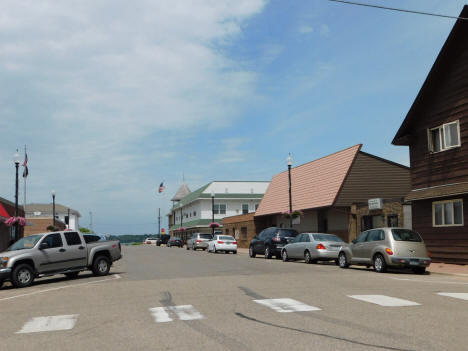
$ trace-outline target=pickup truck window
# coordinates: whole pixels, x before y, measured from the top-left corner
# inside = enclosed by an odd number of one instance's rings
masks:
[[[66,241],[69,246],[77,245],[81,245],[82,244],[81,241],[79,234],[76,232],[68,232],[64,233]]]
[[[45,237],[43,241],[43,242],[47,242],[49,246],[49,248],[53,248],[62,247],[63,245],[62,239],[60,234],[58,233],[54,234],[50,234]]]
[[[34,247],[37,243],[43,236],[43,234],[39,234],[37,235],[31,235],[23,238],[13,244],[8,250],[9,251],[19,250],[26,249],[30,249]]]

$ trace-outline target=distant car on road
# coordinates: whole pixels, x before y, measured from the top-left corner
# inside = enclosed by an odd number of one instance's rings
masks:
[[[167,245],[168,242],[170,238],[170,235],[166,234],[162,234],[158,240],[157,240],[156,244],[157,246],[161,246],[163,244]]]
[[[216,253],[221,251],[225,253],[233,252],[231,253],[236,254],[237,254],[237,242],[235,238],[231,236],[223,235],[215,235],[208,243],[208,252],[211,252]]]
[[[258,254],[263,254],[266,259],[270,259],[274,254],[278,260],[281,258],[281,253],[283,248],[295,238],[298,234],[297,230],[291,229],[274,227],[270,227],[260,232],[257,236],[255,236],[252,240],[249,245],[249,256],[253,258]]]
[[[55,232],[30,235],[17,241],[4,252],[0,253],[0,288],[4,281],[9,280],[16,287],[20,288],[30,286],[36,277],[58,274],[62,274],[72,279],[77,277],[80,271],[90,270],[97,276],[107,275],[113,262],[122,258],[121,247],[119,240],[86,242],[85,237],[80,232],[70,231]]]
[[[341,247],[347,245],[343,240],[334,234],[314,233],[302,233],[298,235],[288,244],[282,249],[282,258],[285,262],[291,259],[303,260],[307,263],[316,263],[319,261],[327,261],[334,260],[338,265],[338,256]]]
[[[430,258],[423,240],[417,232],[408,229],[400,228],[390,228],[386,227],[373,229],[363,232],[350,244],[341,249],[339,255],[339,264],[341,268],[346,268],[350,265],[360,265],[373,266],[375,271],[380,273],[386,271],[388,267],[408,267],[412,269],[414,273],[423,274],[431,262]]]
[[[172,237],[168,240],[167,245],[167,247],[178,246],[176,247],[182,248],[184,244],[182,239],[178,237]]]
[[[156,245],[158,240],[158,239],[154,237],[149,237],[151,238],[146,238],[144,241],[145,244],[154,245]]]
[[[208,247],[208,243],[210,239],[211,241],[212,235],[208,234],[194,233],[191,238],[187,240],[186,249],[188,250],[190,249],[194,250],[199,249],[206,250]]]

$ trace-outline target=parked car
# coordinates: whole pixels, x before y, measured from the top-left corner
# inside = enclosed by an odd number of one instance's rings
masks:
[[[167,245],[167,247],[178,246],[176,247],[182,248],[184,244],[183,240],[181,238],[177,237],[172,237],[168,240]]]
[[[305,260],[306,263],[316,263],[319,261],[329,261],[334,260],[338,265],[338,256],[341,247],[347,245],[343,240],[334,234],[314,233],[302,233],[298,235],[288,244],[282,249],[282,258],[285,262],[291,259],[301,260]]]
[[[215,235],[208,243],[208,252],[211,252],[216,253],[221,251],[225,253],[233,252],[231,253],[236,254],[237,254],[237,242],[235,238],[231,236],[223,235]]]
[[[431,262],[430,258],[423,240],[417,232],[408,229],[400,228],[378,228],[366,231],[361,234],[347,246],[343,246],[339,254],[339,264],[341,268],[346,268],[350,265],[360,265],[373,266],[376,272],[385,272],[388,267],[408,267],[418,274],[423,274]]]
[[[270,227],[260,232],[257,236],[255,236],[252,240],[249,245],[249,256],[253,258],[258,254],[263,254],[266,259],[270,259],[274,254],[278,260],[281,258],[281,252],[285,245],[289,243],[298,235],[297,231],[293,229],[273,227]]]
[[[158,239],[154,237],[149,237],[151,238],[146,238],[144,241],[145,244],[154,245],[156,245],[158,240]]]
[[[208,234],[194,233],[191,238],[187,240],[186,249],[188,250],[190,249],[194,250],[199,249],[206,250],[208,247],[208,243],[210,239],[211,241],[212,235]]]
[[[163,244],[167,245],[168,242],[170,238],[170,235],[168,234],[162,234],[158,240],[157,240],[156,244],[157,246],[161,246]]]
[[[63,274],[70,278],[76,278],[80,271],[90,270],[97,276],[107,275],[113,262],[122,258],[121,247],[119,240],[103,241],[98,241],[87,243],[81,232],[67,231],[31,235],[18,240],[4,252],[0,253],[0,287],[7,279],[17,288],[31,286],[35,278],[47,275]]]

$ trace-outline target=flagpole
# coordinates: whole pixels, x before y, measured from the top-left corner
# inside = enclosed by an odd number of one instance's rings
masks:
[[[23,177],[24,181],[24,201],[23,206],[24,212],[24,216],[26,219],[26,178],[28,177]],[[27,156],[26,144],[24,148],[25,152],[25,161]]]

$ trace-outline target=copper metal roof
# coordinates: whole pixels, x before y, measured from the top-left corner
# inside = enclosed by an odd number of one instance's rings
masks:
[[[292,187],[292,206],[293,210],[301,210],[332,206],[352,165],[354,160],[362,145],[360,144],[291,169]],[[255,214],[257,216],[267,215],[279,213],[289,210],[289,189],[288,172],[287,170],[274,176]]]

